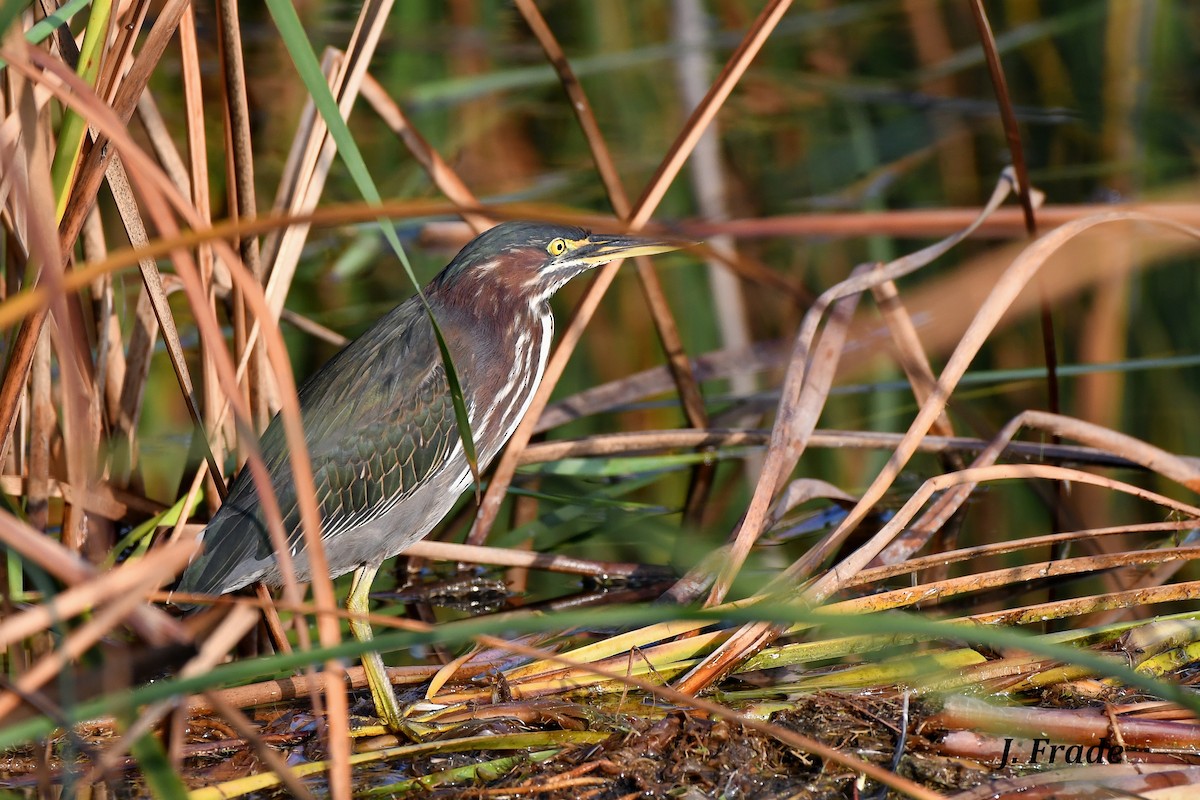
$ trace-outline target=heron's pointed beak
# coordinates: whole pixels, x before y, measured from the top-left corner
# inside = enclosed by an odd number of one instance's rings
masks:
[[[671,242],[621,235],[594,235],[573,254],[572,261],[582,266],[597,267],[615,260],[634,257],[655,255],[682,249],[688,243],[680,242]]]

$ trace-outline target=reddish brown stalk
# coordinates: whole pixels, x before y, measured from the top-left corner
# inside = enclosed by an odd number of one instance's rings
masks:
[[[101,275],[114,272],[137,263],[138,259],[163,257],[180,247],[192,247],[230,237],[264,232],[300,224],[329,225],[375,220],[380,216],[407,218],[460,213],[462,209],[451,203],[431,200],[389,201],[376,208],[360,205],[328,207],[301,214],[280,214],[264,215],[250,222],[219,222],[204,230],[188,230],[176,236],[153,240],[145,248],[120,250],[111,254],[102,262],[87,265],[64,276],[64,290],[76,291]],[[1128,213],[1155,219],[1165,224],[1179,223],[1181,230],[1200,225],[1200,207],[1189,204],[1140,205],[1116,208],[1112,206],[1059,206],[1059,214],[1050,214],[1070,223],[1089,213]],[[537,217],[569,223],[595,226],[614,223],[602,217],[515,205],[476,210],[504,218]],[[0,308],[0,326],[7,326],[44,306],[47,296],[44,289],[33,288],[11,297]],[[887,212],[883,217],[867,214],[829,215],[852,223],[856,235],[891,230],[885,219],[892,215],[904,220],[910,212]],[[790,221],[779,230],[762,231],[762,236],[783,236],[828,235],[819,228],[800,227],[792,234]],[[1177,243],[1163,239],[1157,252],[1159,257],[1181,250]],[[940,221],[925,233],[913,233],[920,239],[945,231]],[[962,222],[958,212],[951,212],[947,222],[957,226]],[[706,227],[696,226],[695,236],[709,235]],[[753,228],[736,235],[751,237],[758,235]],[[1020,233],[1015,227],[1011,234],[1005,228],[1004,239]],[[922,216],[938,216],[942,212],[920,212]],[[962,215],[978,214],[978,210],[963,210]],[[769,224],[767,220],[752,222],[752,226]],[[1004,218],[1002,209],[995,213]]]
[[[202,229],[211,228],[211,200],[208,177],[209,169],[200,59],[194,7],[190,5],[179,22],[179,42],[187,138],[187,171],[192,202],[202,222]],[[200,342],[200,361],[203,417],[207,424],[206,434],[217,465],[224,465],[227,445],[234,432],[231,425],[223,432],[215,420],[224,401],[207,342]],[[213,291],[215,263],[213,248],[203,243],[195,251],[201,282],[208,297],[208,304],[215,314]],[[207,501],[210,512],[215,510],[222,497],[225,484],[222,472],[213,473],[210,468],[205,484]]]
[[[701,238],[723,233],[741,239],[827,237],[840,239],[876,235],[899,238],[925,239],[948,236],[968,226],[978,215],[978,208],[938,208],[778,215],[754,219],[738,219],[722,222],[683,221],[673,228],[681,235]],[[1001,208],[994,211],[971,235],[971,239],[1019,239],[1025,236],[1022,209]],[[1119,206],[1122,210],[1134,210],[1193,226],[1200,226],[1200,204],[1190,202],[1140,203]],[[1044,228],[1049,229],[1086,217],[1115,210],[1112,204],[1044,205],[1038,212]]]
[[[771,0],[760,14],[719,75],[703,101],[696,108],[659,166],[643,194],[631,209],[627,227],[632,231],[642,230],[704,130],[711,122],[790,5],[790,0]],[[526,413],[497,464],[470,534],[471,541],[481,540],[494,521],[514,474],[519,453],[529,441],[537,420],[586,326],[598,307],[600,300],[615,277],[621,262],[614,262],[601,269],[579,303],[546,368],[542,382]]]
[[[1001,119],[1018,184],[1017,190],[1027,235],[1031,240],[1038,235],[1038,222],[1016,113],[1012,103],[998,49],[984,5],[980,0],[972,0],[971,9],[984,53],[990,78],[995,92]],[[1046,365],[1047,409],[1057,415],[1061,410],[1057,349],[1053,314],[1050,301],[1039,282],[1039,307],[1044,359]],[[1062,487],[1055,486],[1053,508],[1056,528],[1062,531],[1066,526],[1066,511]],[[1058,437],[1052,437],[1052,444],[1059,444]]]
[[[612,207],[619,220],[626,221],[631,218],[633,209],[620,179],[610,151],[601,133],[590,103],[564,52],[550,28],[532,0],[516,0],[516,4],[555,69],[584,135]],[[708,428],[708,416],[701,391],[658,276],[649,257],[638,257],[635,261],[643,292],[675,383],[685,415],[691,428]],[[715,464],[699,464],[694,470],[685,513],[686,522],[697,525],[715,474]],[[480,530],[476,528],[471,531],[473,536]]]

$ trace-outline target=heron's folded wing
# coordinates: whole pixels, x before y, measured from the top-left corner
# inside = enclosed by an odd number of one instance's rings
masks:
[[[356,527],[373,520],[403,500],[420,483],[446,466],[458,442],[456,420],[438,347],[423,309],[411,301],[397,308],[323,366],[300,389],[301,406],[326,544]],[[273,565],[274,555],[255,485],[246,468],[234,482],[228,498],[204,532],[205,552],[185,571],[180,590],[223,594],[251,583]],[[293,555],[304,548],[296,490],[281,419],[274,418],[260,441],[263,458],[270,472]]]

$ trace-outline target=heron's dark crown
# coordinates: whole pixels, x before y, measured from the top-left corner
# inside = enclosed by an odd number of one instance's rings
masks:
[[[454,283],[481,268],[499,269],[502,274],[506,267],[519,268],[525,271],[537,269],[553,260],[546,248],[557,238],[574,241],[589,237],[589,232],[582,228],[527,221],[511,221],[499,224],[479,235],[464,247],[445,269],[435,279],[435,285],[443,287]]]

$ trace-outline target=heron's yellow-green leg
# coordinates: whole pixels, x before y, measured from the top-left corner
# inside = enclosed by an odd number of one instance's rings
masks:
[[[389,729],[398,730],[402,726],[401,710],[392,686],[387,676],[382,658],[376,650],[363,653],[361,660],[373,698],[377,714]],[[369,610],[369,591],[379,566],[362,566],[354,574],[350,593],[347,602],[347,607],[351,614],[350,627],[355,638],[363,643],[372,640],[372,629],[365,617]]]

